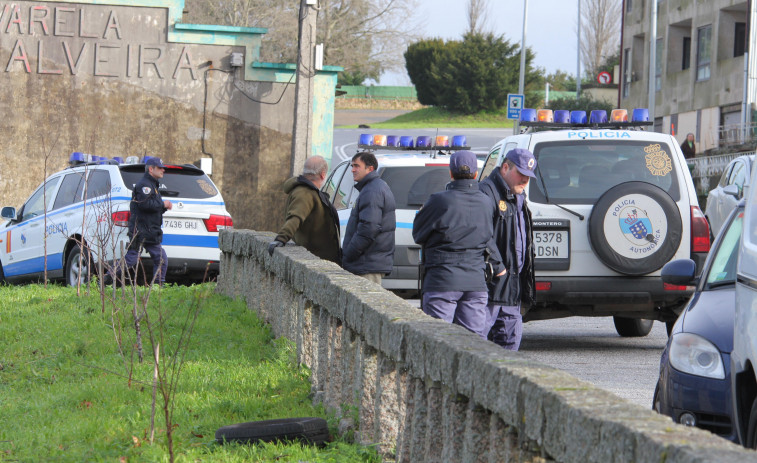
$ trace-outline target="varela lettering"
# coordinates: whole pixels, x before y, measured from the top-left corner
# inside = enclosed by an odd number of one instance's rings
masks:
[[[38,5],[24,6],[17,3],[0,3],[0,34],[11,36],[11,40],[4,42],[13,46],[0,50],[0,63],[5,63],[5,72],[23,71],[30,73],[59,75],[63,74],[76,75],[81,71],[102,77],[125,77],[190,78],[197,81],[197,72],[188,46],[172,47],[166,44],[147,44],[129,41],[120,22],[117,10],[113,9],[90,13],[83,7]]]

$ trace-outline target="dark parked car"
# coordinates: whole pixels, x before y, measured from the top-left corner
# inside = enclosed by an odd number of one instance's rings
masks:
[[[662,277],[663,283],[675,285],[696,285],[695,292],[672,328],[670,337],[661,357],[659,380],[654,394],[653,407],[658,412],[669,416],[676,422],[705,429],[737,443],[737,437],[732,416],[730,365],[730,356],[733,346],[733,331],[735,303],[736,264],[744,214],[743,200],[726,220],[706,261],[701,275],[696,277],[696,267],[693,261],[686,259],[675,260],[663,266]]]

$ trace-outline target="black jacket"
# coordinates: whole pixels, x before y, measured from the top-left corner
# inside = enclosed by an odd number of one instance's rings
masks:
[[[432,194],[424,205],[415,216],[412,234],[416,243],[422,245],[422,256],[425,272],[423,283],[423,291],[488,291],[484,273],[485,260],[484,253],[488,248],[495,275],[503,269],[500,256],[493,238],[492,204],[490,199],[479,190],[476,180],[455,180],[447,185],[447,190]]]
[[[395,199],[388,185],[378,177],[378,172],[372,171],[354,186],[360,193],[351,213],[344,235],[343,248],[343,268],[357,275],[372,273],[390,274],[392,270],[395,241],[395,230],[396,226],[395,209]]]
[[[533,243],[532,219],[526,201],[522,202],[525,221],[526,243],[524,266],[519,274],[516,251],[517,201],[502,177],[499,169],[495,169],[487,178],[480,183],[480,190],[494,201],[494,237],[507,270],[506,274],[500,277],[495,276],[489,286],[489,301],[497,304],[511,306],[532,304],[535,297],[535,287],[534,264],[535,252]]]
[[[146,172],[133,189],[130,205],[130,214],[128,228],[128,235],[130,239],[130,249],[137,249],[142,245],[162,244],[162,228],[163,214],[166,210],[161,196],[158,190],[159,186],[158,180]]]

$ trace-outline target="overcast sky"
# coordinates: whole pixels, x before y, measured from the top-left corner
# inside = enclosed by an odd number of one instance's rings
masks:
[[[577,61],[576,48],[577,42],[576,33],[578,0],[528,0],[528,7],[526,29],[526,46],[531,47],[535,54],[535,65],[546,69],[547,73],[551,73],[559,69],[575,76]],[[468,0],[418,0],[419,8],[419,17],[423,18],[424,34],[426,38],[440,37],[446,39],[460,40],[467,27],[466,8]],[[489,0],[489,12],[488,29],[498,35],[503,35],[512,43],[520,45],[522,35],[524,0]],[[411,85],[409,77],[404,73],[383,74],[380,85]]]

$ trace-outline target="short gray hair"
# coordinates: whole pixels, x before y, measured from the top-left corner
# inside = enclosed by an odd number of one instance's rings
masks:
[[[328,165],[326,161],[323,157],[319,156],[313,156],[306,159],[303,170],[303,175],[307,177],[319,177],[320,175],[328,170]]]

